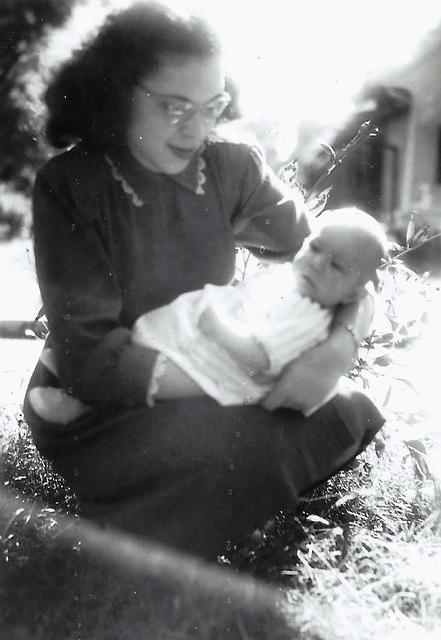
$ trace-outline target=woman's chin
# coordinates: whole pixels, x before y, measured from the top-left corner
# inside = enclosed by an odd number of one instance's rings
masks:
[[[177,161],[179,162],[175,162],[171,163],[165,167],[164,166],[163,173],[164,173],[171,176],[180,174],[181,173],[188,167],[189,163],[189,161]]]
[[[176,175],[181,173],[187,168],[191,161],[191,158],[186,159],[182,159],[173,157],[163,163],[163,165],[161,169],[162,173],[169,175]]]

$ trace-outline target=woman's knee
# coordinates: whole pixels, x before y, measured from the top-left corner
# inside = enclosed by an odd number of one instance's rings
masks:
[[[385,420],[378,408],[368,396],[362,392],[354,389],[346,389],[337,395],[334,400],[335,407],[341,419],[353,435],[354,439],[359,442],[359,450],[363,449],[373,440],[375,436],[384,424]]]
[[[379,411],[366,395],[357,391],[352,391],[338,395],[307,419],[296,413],[291,427],[284,430],[284,436],[281,445],[281,457],[280,468],[285,480],[291,487],[291,492],[297,495],[326,479],[345,465],[369,444],[385,421]]]

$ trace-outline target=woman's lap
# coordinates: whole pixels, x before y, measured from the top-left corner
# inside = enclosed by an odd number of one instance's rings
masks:
[[[210,557],[228,540],[242,537],[283,507],[294,505],[299,494],[330,475],[355,456],[360,449],[371,440],[383,423],[381,415],[363,394],[350,392],[338,396],[308,419],[297,412],[282,409],[271,414],[259,407],[221,407],[208,398],[160,403],[154,408],[140,407],[100,419],[98,424],[82,426],[81,436],[44,451],[52,460],[56,470],[64,476],[80,498],[85,514],[104,524],[108,524],[173,545],[183,550]]]

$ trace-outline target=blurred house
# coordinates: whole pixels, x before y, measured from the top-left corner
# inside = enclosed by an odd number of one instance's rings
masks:
[[[429,224],[432,230],[441,230],[441,39],[438,32],[432,42],[406,66],[382,78],[381,83],[374,86],[366,86],[360,96],[359,112],[334,141],[334,147],[340,147],[354,135],[363,121],[371,118],[381,130],[378,136],[370,139],[352,154],[350,158],[333,174],[332,181],[334,191],[329,202],[329,206],[340,206],[350,203],[355,203],[372,213],[389,225],[396,228],[405,227],[412,211],[419,224]]]

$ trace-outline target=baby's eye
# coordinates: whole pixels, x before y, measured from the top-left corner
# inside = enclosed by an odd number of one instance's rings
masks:
[[[314,252],[315,254],[318,250],[318,248],[314,243],[310,243],[309,246],[310,250]]]
[[[343,271],[343,270],[342,266],[338,263],[332,260],[331,261],[331,266],[335,269],[339,271]]]

